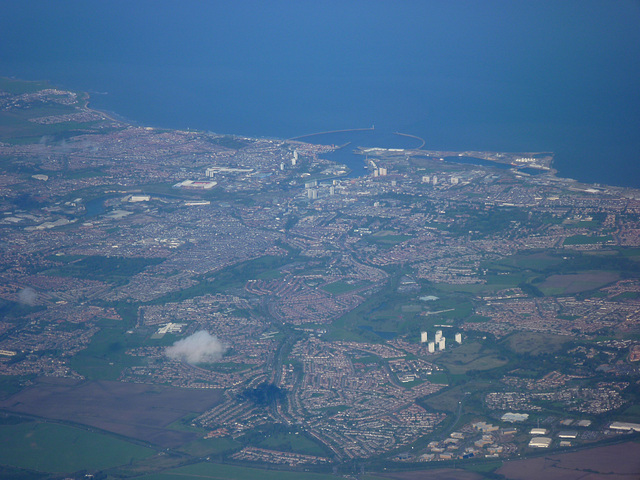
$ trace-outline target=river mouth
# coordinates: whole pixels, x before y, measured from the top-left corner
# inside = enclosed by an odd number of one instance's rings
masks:
[[[394,132],[372,128],[364,128],[311,134],[294,138],[297,140],[316,144],[337,146],[336,150],[321,155],[321,157],[336,163],[346,165],[350,170],[349,177],[356,177],[367,176],[368,172],[365,160],[357,147],[368,148],[401,149],[417,149],[424,145],[424,141],[420,138],[398,132]]]

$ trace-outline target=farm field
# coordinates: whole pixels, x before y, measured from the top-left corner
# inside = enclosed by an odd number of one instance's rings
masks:
[[[219,401],[220,393],[215,391],[185,389],[168,387],[103,381],[95,382],[82,382],[63,380],[47,379],[0,402],[0,408],[10,411],[88,425],[121,435],[138,439],[164,447],[175,447],[197,439],[196,433],[172,430],[168,425],[189,413],[199,413],[214,405]]]
[[[486,478],[479,474],[459,469],[436,469],[432,470],[427,470],[389,474],[367,477],[372,480],[374,479],[387,478],[397,480],[480,480]]]
[[[62,425],[37,422],[27,422],[14,425],[0,425],[0,464],[46,472],[71,472],[83,469],[103,469],[128,463],[154,455],[153,450],[102,434]]]
[[[537,287],[546,295],[567,295],[595,289],[602,287],[619,279],[619,274],[612,272],[601,271],[599,272],[586,272],[578,274],[558,275],[553,275],[549,277]]]
[[[544,334],[536,332],[517,332],[503,341],[511,351],[517,354],[527,354],[535,356],[555,352],[561,349],[563,344],[572,341],[571,337],[548,334]]]
[[[621,445],[614,445],[564,454],[550,454],[543,457],[527,459],[518,461],[507,462],[495,472],[511,480],[536,480],[540,479],[551,480],[637,480],[640,469],[640,443],[629,442]]]
[[[252,480],[256,479],[265,480],[335,480],[337,476],[326,474],[308,473],[258,469],[211,463],[200,463],[178,468],[163,473],[147,475],[138,478],[141,480],[182,480],[189,478],[224,480]]]
[[[447,368],[451,374],[457,375],[464,374],[473,370],[487,370],[499,367],[506,364],[507,360],[499,357],[494,350],[483,350],[481,343],[469,343],[458,347],[454,351],[447,352],[443,355],[438,363]]]

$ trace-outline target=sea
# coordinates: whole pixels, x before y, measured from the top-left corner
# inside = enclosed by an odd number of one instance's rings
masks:
[[[190,129],[265,138],[289,138],[329,131],[354,130],[330,136],[314,135],[304,140],[369,147],[414,148],[422,142],[393,134],[398,132],[424,139],[426,150],[536,152],[553,151],[558,175],[592,183],[640,188],[640,3],[633,0],[580,0],[521,2],[506,0],[333,1],[250,1],[148,0],[126,1],[68,0],[64,2],[4,0],[0,17],[0,75],[32,80],[47,80],[56,86],[90,92],[92,107],[114,113],[136,124],[167,128]]]

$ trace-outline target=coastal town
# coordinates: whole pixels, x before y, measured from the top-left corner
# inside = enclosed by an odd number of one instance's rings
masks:
[[[587,184],[555,176],[552,153],[447,152],[418,149],[357,149],[369,173],[350,177],[348,167],[325,159],[337,146],[133,126],[89,108],[84,94],[34,86],[20,93],[6,80],[0,92],[0,113],[14,122],[0,140],[0,376],[12,387],[0,390],[1,410],[31,415],[19,398],[46,378],[62,382],[104,381],[212,391],[220,398],[184,421],[213,456],[221,440],[232,446],[219,454],[242,463],[320,466],[361,459],[407,464],[485,458],[508,458],[545,448],[586,446],[640,431],[640,334],[640,190]],[[196,362],[166,352],[204,330],[214,337],[218,349],[212,361]],[[255,439],[266,431],[305,439],[288,447]]]

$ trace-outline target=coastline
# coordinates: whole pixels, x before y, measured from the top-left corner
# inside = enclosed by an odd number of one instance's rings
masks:
[[[547,151],[529,151],[513,152],[466,150],[424,150],[425,140],[418,136],[395,131],[390,133],[395,136],[420,141],[421,145],[416,148],[370,147],[358,145],[357,141],[348,140],[338,145],[321,142],[315,143],[302,140],[306,138],[326,135],[377,132],[376,127],[341,129],[315,132],[288,138],[265,136],[251,136],[232,133],[221,133],[198,129],[187,130],[168,127],[148,126],[105,109],[93,108],[91,104],[91,95],[85,91],[67,89],[53,84],[47,80],[25,80],[13,77],[0,77],[6,81],[30,84],[34,86],[45,85],[49,88],[74,93],[78,96],[78,108],[101,117],[117,125],[169,131],[210,134],[241,139],[267,139],[277,141],[327,146],[333,146],[332,154],[353,143],[353,154],[359,157],[372,152],[395,155],[402,153],[408,157],[424,157],[446,161],[444,157],[456,157],[475,158],[501,165],[512,167],[513,171],[522,175],[529,175],[523,169],[531,168],[540,171],[543,176],[551,181],[568,183],[578,190],[594,193],[601,191],[625,192],[632,198],[640,198],[640,187],[582,181],[574,178],[558,176],[558,170],[554,165],[555,153]],[[366,165],[362,168],[354,168],[354,165],[347,165],[351,171],[349,177],[366,175]],[[529,160],[525,162],[517,162],[521,158]]]
[[[595,183],[586,182],[571,178],[558,176],[558,171],[554,166],[555,152],[508,152],[465,150],[456,151],[452,150],[421,150],[426,142],[423,138],[414,135],[397,132],[392,133],[396,135],[421,141],[422,145],[416,148],[406,149],[355,146],[353,152],[357,155],[363,155],[369,150],[385,151],[396,154],[401,151],[411,156],[425,156],[442,159],[447,156],[472,157],[502,165],[525,168],[540,169],[545,177],[552,181],[568,183],[573,184],[576,191],[584,191],[590,193],[596,193],[600,191],[615,191],[619,193],[626,191],[630,198],[640,198],[640,187],[633,187],[614,185],[602,185]],[[375,131],[375,126],[368,128],[359,128],[334,130],[311,133],[285,139],[269,137],[254,137],[229,133],[207,132],[203,130],[192,129],[188,132],[212,133],[216,135],[229,136],[235,138],[262,139],[267,138],[279,141],[289,142],[287,141],[315,144],[311,142],[307,142],[300,140],[309,137],[342,133]],[[178,131],[184,131],[179,129],[160,127],[150,127],[138,124],[134,121],[120,117],[117,113],[111,113],[89,107],[90,95],[84,91],[87,97],[85,108],[89,111],[102,115],[114,122],[138,127]],[[521,157],[528,158],[535,158],[536,162],[521,164],[514,160]],[[331,154],[348,146],[353,142],[349,141],[344,144],[335,146]],[[357,170],[348,165],[350,172],[348,176]],[[528,175],[516,169],[516,173]],[[322,142],[316,145],[327,145]]]

